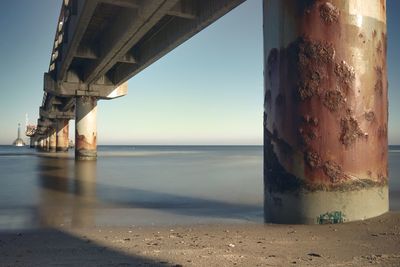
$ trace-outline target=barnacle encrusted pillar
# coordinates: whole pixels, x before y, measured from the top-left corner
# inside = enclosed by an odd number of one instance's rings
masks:
[[[80,96],[76,98],[76,117],[75,124],[76,122],[75,145],[75,159],[80,160],[96,160],[97,156],[97,98],[93,97],[85,96]]]
[[[264,151],[265,221],[280,223],[333,223],[365,219],[379,215],[388,210],[387,130],[388,111],[386,57],[386,0],[333,0],[329,1],[315,0],[264,0],[264,78],[265,94],[264,117]]]

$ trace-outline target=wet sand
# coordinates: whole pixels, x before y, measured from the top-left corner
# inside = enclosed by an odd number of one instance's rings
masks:
[[[370,220],[334,225],[302,225],[236,224],[166,226],[97,227],[76,229],[64,227],[18,232],[4,232],[0,234],[0,252],[1,266],[154,266],[352,266],[400,266],[400,213],[392,212]]]

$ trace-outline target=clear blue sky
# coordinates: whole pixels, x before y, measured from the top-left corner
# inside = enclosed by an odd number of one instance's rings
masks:
[[[263,73],[262,30],[262,0],[247,0],[245,3],[182,45],[129,81],[129,95],[118,99],[99,102],[98,123],[98,136],[100,144],[262,144]],[[36,121],[43,94],[43,74],[48,68],[50,56],[61,0],[14,0],[2,3],[0,11],[0,77],[1,81],[0,114],[0,144],[9,144],[15,139],[17,123],[25,124],[25,116],[27,112],[31,123]],[[400,35],[399,31],[400,19],[400,0],[387,0],[388,20],[388,50],[390,119],[389,124],[389,143],[400,144],[400,87],[399,67],[400,63]]]

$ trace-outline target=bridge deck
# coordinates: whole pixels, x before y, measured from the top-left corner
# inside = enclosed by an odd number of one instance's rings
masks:
[[[98,99],[110,99],[128,94],[126,81],[212,23],[246,0],[92,0],[64,0],[62,5],[58,22],[48,71],[44,76],[44,94],[38,122],[38,133],[44,134],[51,123],[49,120],[60,119],[74,119],[75,96],[92,96]]]

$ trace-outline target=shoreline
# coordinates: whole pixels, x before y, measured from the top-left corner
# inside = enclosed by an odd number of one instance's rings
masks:
[[[400,266],[400,212],[389,212],[381,216],[372,219],[341,224],[317,225],[288,225],[247,223],[243,224],[228,224],[156,226],[106,227],[78,228],[62,227],[15,232],[9,231],[0,233],[0,254],[2,266],[38,266],[61,265],[71,266],[75,265],[90,266]]]

